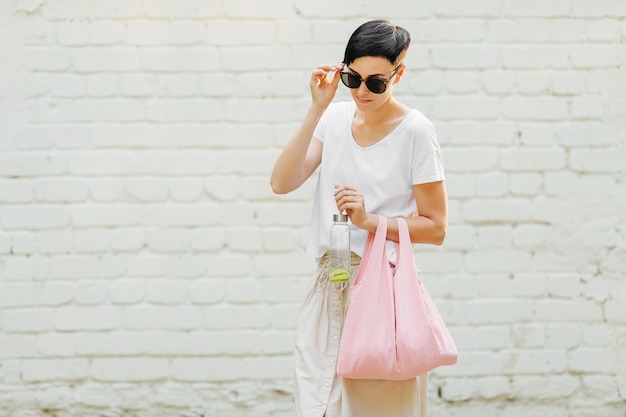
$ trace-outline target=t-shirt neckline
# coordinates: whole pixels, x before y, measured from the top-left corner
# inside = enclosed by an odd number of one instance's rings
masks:
[[[356,147],[361,150],[368,150],[372,149],[376,147],[380,144],[388,140],[389,137],[400,128],[414,111],[414,109],[410,109],[410,110],[385,136],[375,143],[369,146],[360,146],[356,140],[352,131],[352,123],[356,114],[356,107],[355,103],[352,103],[351,110],[352,117],[349,118],[348,125],[349,123],[348,129],[351,141],[354,145]]]

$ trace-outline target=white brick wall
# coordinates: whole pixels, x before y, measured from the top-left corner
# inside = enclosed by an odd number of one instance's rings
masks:
[[[308,103],[308,76],[317,63],[341,59],[346,38],[365,19],[386,17],[408,28],[413,36],[407,74],[396,90],[401,100],[420,109],[436,123],[446,162],[450,203],[450,231],[443,247],[420,247],[415,250],[427,284],[455,336],[460,352],[459,365],[434,371],[430,387],[431,415],[451,417],[622,417],[626,415],[626,4],[621,0],[531,0],[381,1],[229,0],[5,0],[0,3],[0,417],[171,416],[293,417],[292,347],[296,316],[314,265],[303,257],[314,181],[288,196],[273,196],[267,181],[275,157],[296,127]],[[338,99],[349,98],[342,86]]]

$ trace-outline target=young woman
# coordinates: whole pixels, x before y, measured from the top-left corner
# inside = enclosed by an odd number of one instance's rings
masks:
[[[299,318],[296,345],[296,403],[297,417],[426,417],[426,377],[402,381],[344,379],[336,375],[335,366],[348,295],[345,286],[329,285],[326,265],[332,214],[345,211],[351,223],[352,276],[357,269],[368,233],[376,230],[379,215],[388,217],[387,240],[399,240],[395,217],[407,218],[412,243],[442,244],[447,226],[447,200],[442,159],[434,127],[423,114],[400,103],[393,96],[393,88],[403,77],[405,70],[404,60],[410,43],[410,36],[407,31],[386,21],[369,21],[357,28],[348,41],[343,62],[321,65],[313,71],[310,83],[312,102],[302,123],[277,159],[271,178],[272,190],[279,194],[289,193],[301,185],[319,168],[307,254],[319,262],[316,279],[305,301]],[[340,81],[351,90],[352,102],[331,103]],[[387,243],[391,263],[395,260],[393,242]]]

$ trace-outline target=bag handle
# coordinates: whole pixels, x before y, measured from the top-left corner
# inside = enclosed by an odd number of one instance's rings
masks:
[[[382,257],[387,257],[386,244],[385,246],[387,231],[387,218],[378,214],[378,225],[375,233],[369,233],[368,236],[363,253],[362,259],[366,260],[366,262],[361,262],[358,270],[352,285],[357,285],[361,280],[363,273],[361,272],[375,265],[380,265]]]
[[[402,264],[404,268],[411,267],[415,268],[415,263],[408,225],[405,219],[401,217],[397,217],[396,219],[398,226],[399,242],[395,242],[397,256],[396,263],[396,269]]]

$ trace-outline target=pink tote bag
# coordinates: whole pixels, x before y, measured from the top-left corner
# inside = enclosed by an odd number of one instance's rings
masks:
[[[397,255],[395,272],[391,269],[386,252],[387,219],[381,215],[375,234],[369,233],[360,266],[350,287],[350,298],[339,349],[337,364],[337,374],[345,378],[364,379],[404,380],[414,378],[443,365],[454,365],[457,361],[457,352],[453,339],[423,283],[414,262],[413,252],[407,224],[403,218],[397,218],[400,240],[396,245]]]

